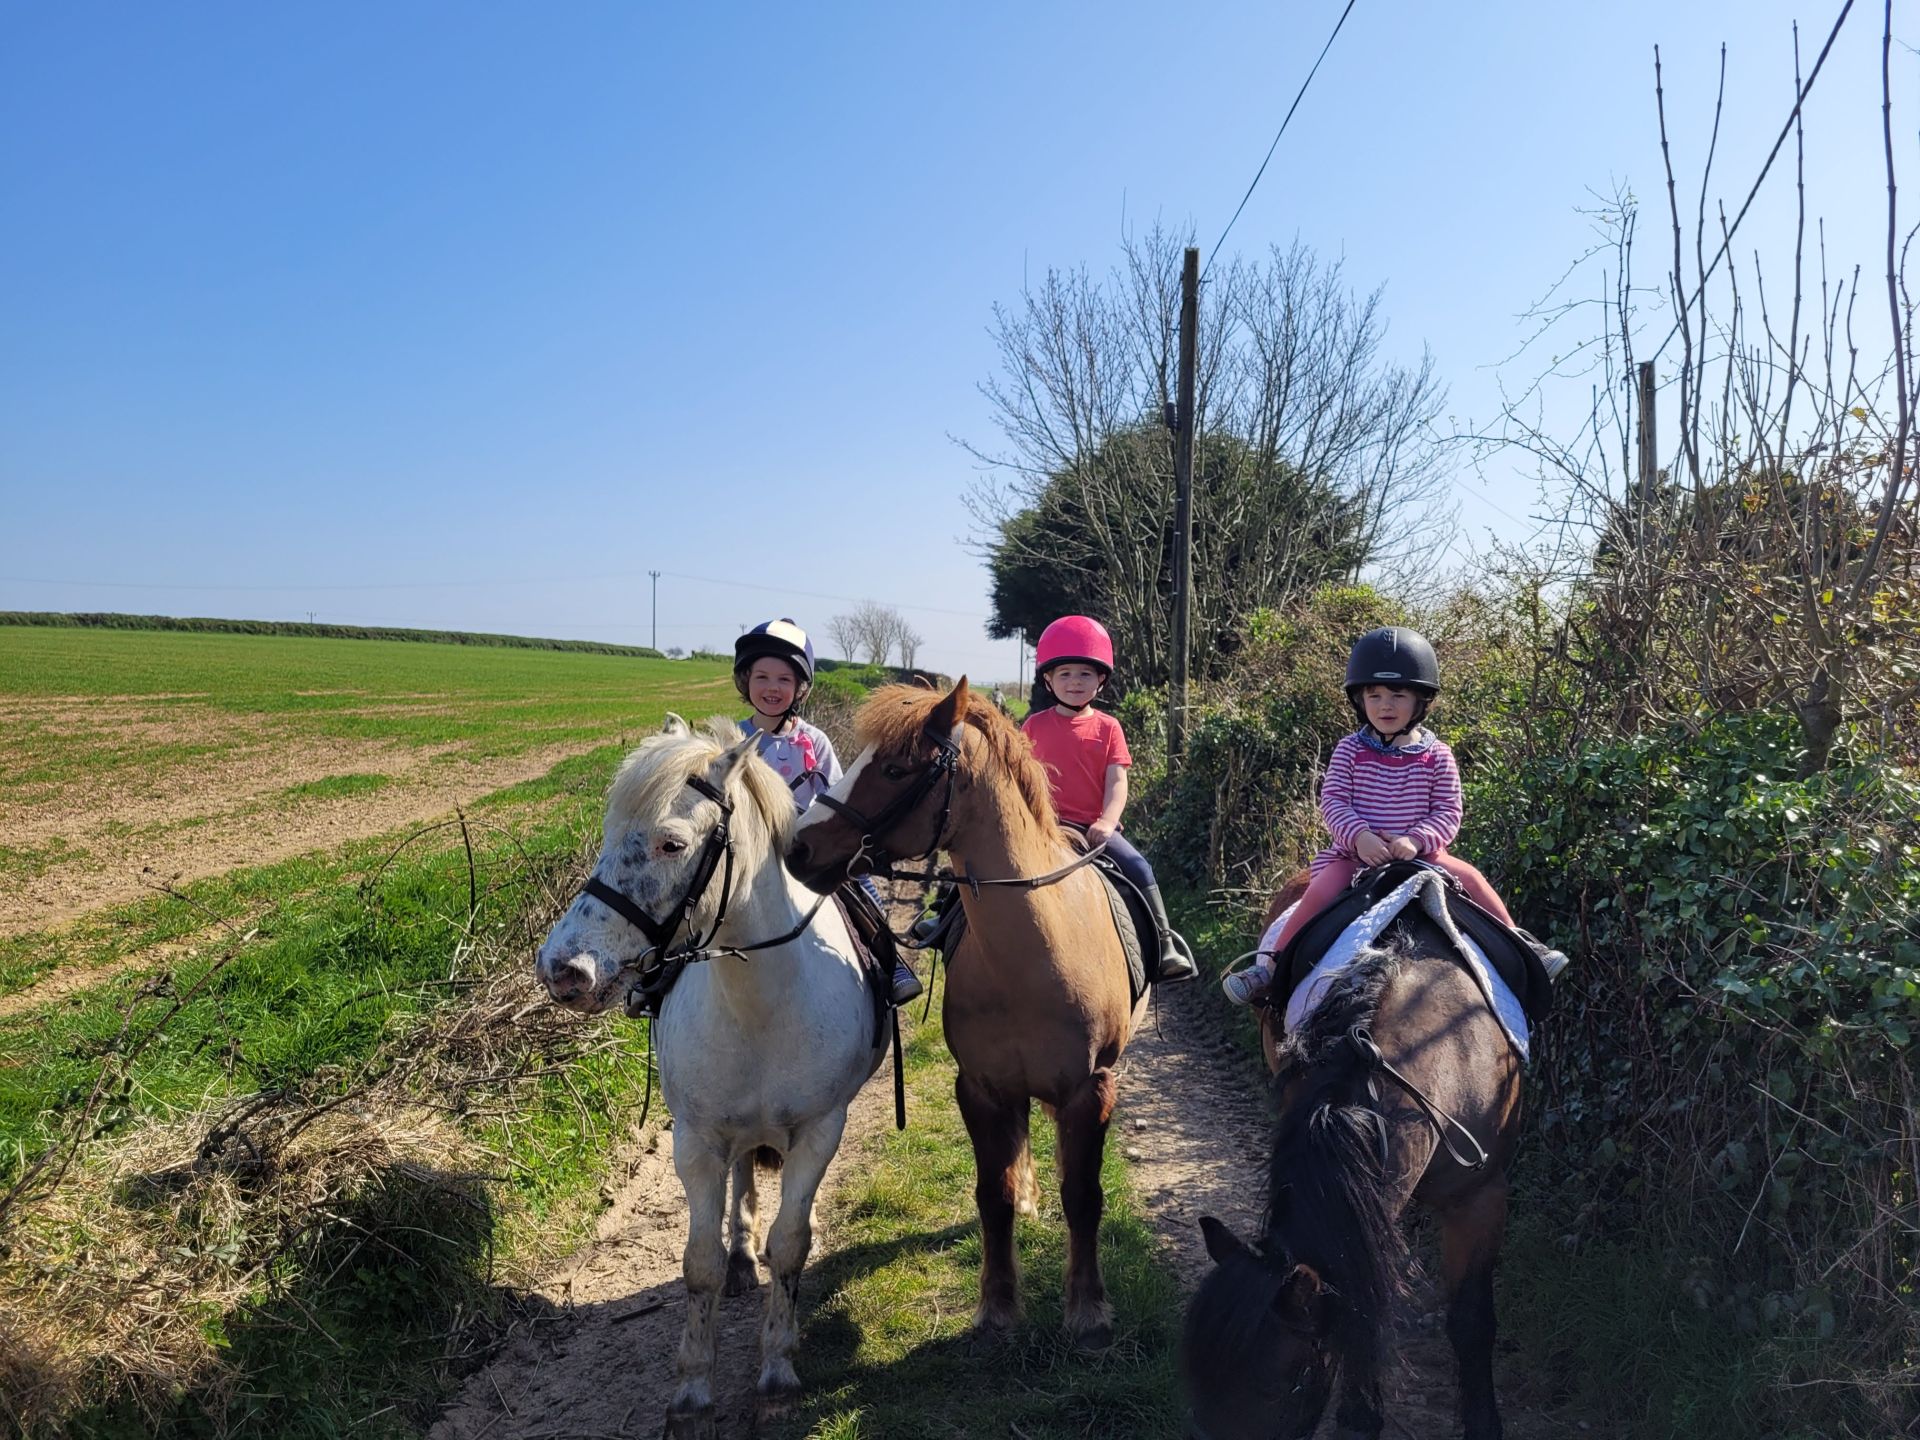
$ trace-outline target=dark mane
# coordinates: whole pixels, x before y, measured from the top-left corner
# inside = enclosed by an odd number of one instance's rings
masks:
[[[1267,1250],[1315,1267],[1340,1298],[1332,1341],[1346,1364],[1377,1364],[1389,1306],[1400,1285],[1404,1244],[1395,1216],[1381,1154],[1388,1139],[1381,1116],[1367,1103],[1366,1073],[1347,1037],[1356,1025],[1370,1025],[1387,986],[1399,972],[1407,952],[1398,947],[1364,953],[1280,1049],[1280,1069],[1274,1084],[1284,1101],[1270,1156],[1267,1212],[1263,1226]]]
[[[1008,772],[1035,819],[1051,834],[1058,824],[1046,771],[1034,757],[1027,736],[988,699],[970,689],[965,720],[986,743],[994,759]],[[944,698],[939,692],[905,685],[889,685],[876,690],[856,716],[856,741],[863,749],[871,745],[877,752],[903,755],[911,751],[935,706]]]

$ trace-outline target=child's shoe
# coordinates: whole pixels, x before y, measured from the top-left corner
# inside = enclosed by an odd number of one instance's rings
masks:
[[[891,998],[895,1006],[905,1005],[923,993],[923,988],[917,977],[904,960],[896,960],[891,985]]]
[[[1267,994],[1271,987],[1274,972],[1266,966],[1257,963],[1242,970],[1229,973],[1223,977],[1222,988],[1227,997],[1236,1005],[1250,1005]]]
[[[1541,961],[1549,981],[1554,981],[1569,962],[1569,957],[1563,952],[1548,945],[1523,928],[1515,926],[1514,930],[1535,952]]]

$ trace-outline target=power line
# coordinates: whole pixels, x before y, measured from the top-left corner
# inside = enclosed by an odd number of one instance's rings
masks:
[[[1349,0],[1345,8],[1290,106],[1261,164],[1247,190],[1208,258],[1208,269],[1213,257],[1217,255],[1259,182],[1280,140],[1326,55],[1354,6],[1355,0]]]
[[[244,585],[213,583],[154,583],[15,576],[0,576],[0,584],[11,584],[122,590],[185,591],[232,593],[350,593],[393,590],[424,590],[547,584],[577,585],[582,579],[620,580],[641,578],[654,572],[633,571],[547,577],[519,577],[421,582],[377,582],[346,584],[286,584]],[[659,571],[659,575],[690,582],[804,598],[860,603],[869,600],[898,609],[975,620],[989,620],[988,614],[866,596],[811,591],[680,572]]]

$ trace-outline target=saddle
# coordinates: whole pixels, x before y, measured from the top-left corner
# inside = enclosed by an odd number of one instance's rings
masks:
[[[1123,949],[1128,973],[1130,1001],[1136,1005],[1148,986],[1147,957],[1159,955],[1160,945],[1157,925],[1143,895],[1120,870],[1117,864],[1102,854],[1090,863],[1104,883],[1109,910]],[[959,947],[968,932],[964,909],[958,902],[956,885],[943,900],[940,923],[925,939],[925,948],[939,949],[950,969],[954,965]]]
[[[1331,905],[1307,921],[1275,957],[1275,978],[1266,1003],[1283,1011],[1290,996],[1348,926],[1417,872],[1438,869],[1419,860],[1397,860],[1358,874],[1352,886]],[[1537,1025],[1551,1010],[1552,982],[1539,955],[1521,936],[1463,894],[1451,876],[1440,870],[1444,878],[1447,909],[1457,928],[1483,951],[1490,966],[1517,998],[1529,1022]]]

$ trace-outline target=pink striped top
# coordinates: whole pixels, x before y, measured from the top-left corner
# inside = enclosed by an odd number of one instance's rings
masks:
[[[1464,814],[1458,767],[1447,744],[1423,729],[1416,743],[1387,751],[1360,732],[1343,737],[1334,748],[1321,788],[1321,813],[1334,838],[1334,848],[1317,859],[1315,868],[1331,856],[1357,860],[1354,844],[1367,829],[1384,838],[1405,834],[1415,841],[1424,857],[1441,850],[1456,837]]]

